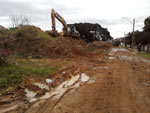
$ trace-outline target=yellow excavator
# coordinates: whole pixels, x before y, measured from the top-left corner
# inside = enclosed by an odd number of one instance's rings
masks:
[[[56,12],[55,11],[53,8],[51,11],[52,26],[52,28],[53,36],[57,36],[58,34],[57,30],[56,29],[56,23],[55,18],[59,20],[62,24],[63,26],[63,30],[62,35],[65,36],[70,36],[75,38],[79,38],[80,36],[79,32],[77,30],[76,32],[75,26],[69,26],[71,25],[67,26],[66,22],[63,17],[62,17]]]

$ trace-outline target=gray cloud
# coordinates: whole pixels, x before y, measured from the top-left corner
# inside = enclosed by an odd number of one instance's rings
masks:
[[[122,14],[119,15],[119,11],[117,9],[115,10],[119,16],[118,16],[115,18],[110,18],[106,15],[112,15],[113,17],[112,13],[116,14],[115,13],[110,11],[116,6],[110,7],[111,5],[108,4],[110,8],[106,7],[108,9],[103,9],[99,11],[100,10],[96,10],[93,12],[89,12],[95,7],[91,5],[93,4],[87,4],[85,0],[85,3],[82,1],[83,4],[78,3],[78,5],[71,4],[73,5],[66,4],[70,0],[27,0],[23,1],[19,0],[0,0],[0,24],[4,25],[5,27],[5,23],[9,23],[8,22],[9,15],[17,14],[21,14],[25,15],[31,19],[32,24],[40,27],[45,30],[46,29],[51,29],[51,17],[50,12],[51,14],[51,9],[53,8],[63,16],[67,22],[68,23],[86,22],[97,23],[98,23],[103,26],[102,27],[106,28],[107,27],[113,30],[109,30],[113,32],[114,32],[114,27],[116,30],[120,29],[124,30],[125,29],[124,26],[126,26],[131,27],[131,23],[128,21],[120,17]],[[149,0],[145,0],[144,4],[148,4],[144,7],[142,5],[141,12],[142,12],[144,16],[141,15],[137,16],[136,17],[136,24],[139,25],[139,28],[142,27],[144,19],[149,15],[148,11],[150,11],[150,3],[148,6]],[[126,12],[126,9],[122,10],[127,14],[129,13],[128,17],[131,21],[133,19],[132,12],[130,15],[130,12]],[[62,28],[62,26],[58,21],[57,24],[58,29]],[[87,11],[86,7],[83,6],[90,5],[92,6],[88,8],[90,9]],[[103,3],[100,3],[99,7],[103,7]],[[93,15],[95,16],[91,17],[92,13],[94,13]],[[105,1],[106,4],[106,2],[105,0],[101,0],[101,2]],[[137,0],[141,3],[144,3],[140,1],[141,0]],[[139,13],[135,11],[136,15],[137,14]],[[105,13],[103,14],[101,13],[105,11]],[[93,2],[95,1],[97,0],[93,0]],[[96,1],[98,2],[100,0]],[[117,0],[113,0],[115,1]]]
[[[77,10],[74,11],[74,9],[70,7],[67,7],[64,5],[59,4],[59,3],[47,0],[43,1],[45,2],[26,1],[22,2],[22,1],[15,0],[9,1],[11,0],[1,0],[0,3],[0,18],[2,21],[4,17],[9,17],[10,15],[17,14],[22,14],[28,16],[30,19],[31,17],[32,23],[37,23],[39,22],[44,23],[41,21],[50,21],[50,16],[51,10],[52,8],[56,9],[59,13],[65,15],[69,15],[76,12]]]

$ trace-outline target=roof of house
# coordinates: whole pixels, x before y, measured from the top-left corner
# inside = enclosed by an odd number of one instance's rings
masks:
[[[6,28],[0,25],[0,31],[7,29]]]

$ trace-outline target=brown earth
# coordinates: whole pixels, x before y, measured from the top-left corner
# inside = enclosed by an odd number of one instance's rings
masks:
[[[10,49],[12,54],[14,53],[15,54],[22,56],[29,56],[33,58],[51,58],[62,57],[64,58],[68,57],[85,56],[89,55],[93,52],[94,52],[96,48],[105,48],[109,47],[104,44],[101,47],[101,42],[93,43],[91,43],[89,44],[82,40],[74,39],[69,37],[65,37],[59,36],[61,37],[51,38],[37,38],[25,37],[17,38],[19,37],[12,39],[5,39],[3,42],[4,48]]]
[[[58,99],[54,99],[50,98],[33,102],[27,102],[24,92],[20,97],[16,93],[1,96],[0,105],[0,113],[6,113],[4,112],[11,113],[150,113],[150,60],[142,58],[137,56],[132,52],[122,49],[110,49],[104,46],[95,51],[95,54],[84,56],[77,56],[73,58],[67,58],[61,59],[59,63],[65,60],[69,60],[76,63],[71,66],[66,67],[67,64],[61,65],[63,70],[59,72],[53,74],[48,77],[54,80],[53,87],[55,88],[64,81],[70,79],[70,76],[74,76],[77,74],[86,73],[90,78],[94,78],[95,82],[90,83],[86,83],[81,84],[79,88],[76,88],[68,90]],[[29,86],[29,82],[20,84],[23,89]],[[42,82],[42,80],[34,79],[29,76],[29,79]],[[39,90],[31,87],[30,89]],[[17,90],[18,92],[21,90],[17,89]],[[16,97],[12,97],[16,94]],[[31,80],[24,80],[29,81]]]

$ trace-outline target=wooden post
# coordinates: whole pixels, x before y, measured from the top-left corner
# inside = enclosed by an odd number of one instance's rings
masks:
[[[134,46],[134,37],[135,33],[134,35],[135,23],[135,19],[133,19],[133,26],[132,39],[132,50]]]

